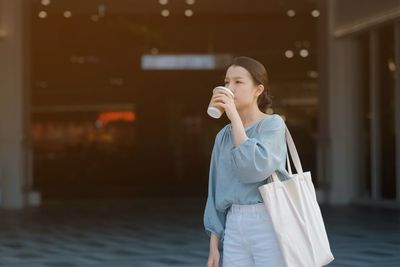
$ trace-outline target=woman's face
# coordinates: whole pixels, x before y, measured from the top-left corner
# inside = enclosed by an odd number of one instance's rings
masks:
[[[225,86],[232,90],[235,96],[235,105],[238,110],[249,107],[253,105],[257,105],[257,99],[264,89],[263,85],[255,85],[250,73],[243,67],[239,66],[232,65],[228,69],[226,73],[225,80]]]

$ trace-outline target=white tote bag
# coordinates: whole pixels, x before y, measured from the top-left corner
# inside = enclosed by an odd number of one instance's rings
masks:
[[[277,235],[284,259],[287,267],[319,267],[324,266],[334,260],[330,247],[321,212],[318,204],[314,187],[311,177],[311,171],[303,172],[300,160],[293,140],[287,127],[286,128],[286,142],[288,145],[292,160],[298,174],[292,174],[288,155],[287,157],[287,165],[289,170],[290,178],[281,182],[274,171],[272,175],[273,181],[259,187],[265,206],[271,217],[272,222]]]

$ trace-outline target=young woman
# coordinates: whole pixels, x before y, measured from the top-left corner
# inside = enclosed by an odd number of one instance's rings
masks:
[[[239,57],[234,59],[226,72],[225,85],[233,92],[234,96],[222,91],[214,94],[211,103],[215,106],[222,107],[230,121],[216,136],[211,158],[209,177],[208,195],[204,213],[204,227],[206,232],[210,237],[210,246],[207,267],[218,267],[220,262],[220,245],[222,245],[222,267],[285,267],[283,259],[270,217],[265,207],[258,187],[268,182],[272,174],[275,170],[280,180],[286,179],[289,175],[285,168],[286,155],[285,122],[278,114],[267,115],[265,112],[271,103],[268,88],[268,77],[265,68],[260,62],[248,57]]]

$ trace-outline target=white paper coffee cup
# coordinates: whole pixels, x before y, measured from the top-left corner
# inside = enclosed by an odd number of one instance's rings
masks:
[[[207,114],[213,118],[217,119],[221,117],[223,115],[224,111],[224,109],[222,108],[220,108],[209,105],[207,110]],[[213,89],[213,94],[218,90],[223,90],[227,92],[233,96],[234,96],[233,92],[228,88],[223,86],[218,86]]]

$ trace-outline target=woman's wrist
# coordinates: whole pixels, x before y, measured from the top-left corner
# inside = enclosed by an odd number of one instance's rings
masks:
[[[234,146],[237,146],[243,142],[247,139],[247,136],[242,122],[239,116],[238,115],[238,119],[236,119],[231,122],[232,124],[232,130]]]
[[[210,244],[210,250],[214,249],[218,249],[218,247],[219,237],[217,235],[213,234],[211,235]]]

